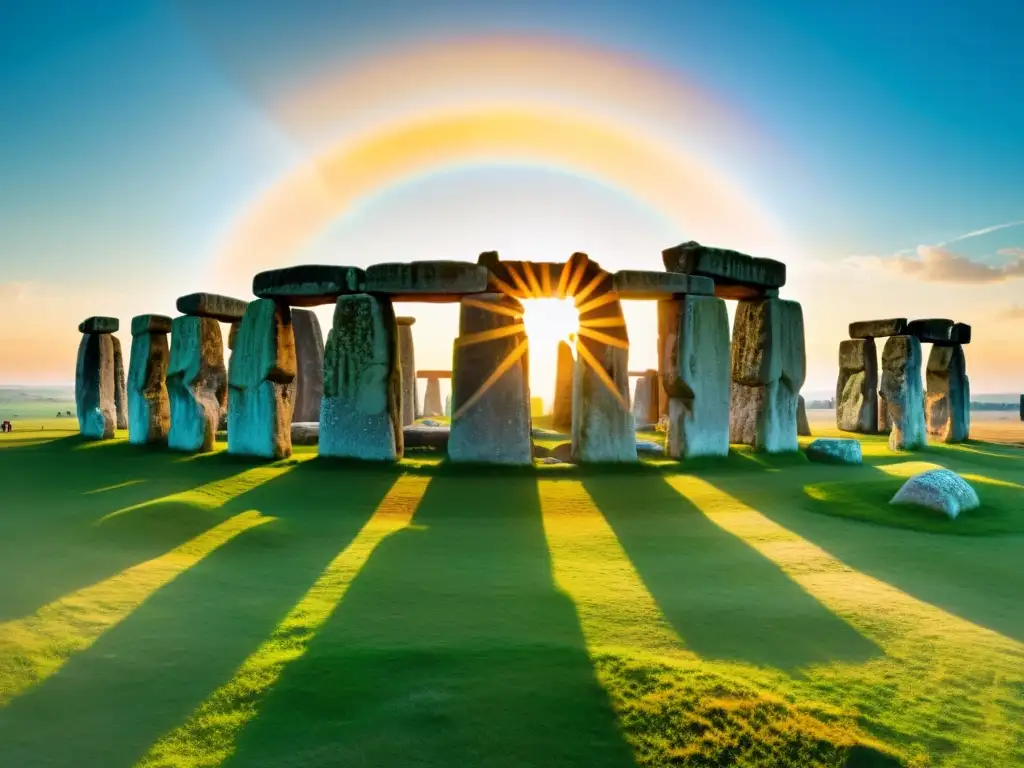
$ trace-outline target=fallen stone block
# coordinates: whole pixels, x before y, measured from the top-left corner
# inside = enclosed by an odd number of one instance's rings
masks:
[[[77,354],[75,389],[76,406],[80,432],[84,437],[95,440],[111,439],[115,436],[116,422],[113,337],[110,333],[84,333]]]
[[[861,444],[857,439],[843,438],[818,438],[810,443],[806,449],[806,454],[809,459],[817,462],[847,464],[862,464],[862,449]]]
[[[109,334],[116,333],[119,329],[119,318],[99,316],[95,316],[87,319],[78,325],[78,329],[80,333],[87,334]]]
[[[402,376],[397,322],[392,303],[385,298],[366,294],[353,294],[340,297],[336,305],[332,328],[328,335],[324,366],[325,371],[319,451],[321,456],[378,461],[396,461],[402,457],[404,450],[401,405]]]
[[[975,509],[980,506],[980,500],[976,492],[969,483],[957,474],[947,469],[934,469],[915,475],[908,479],[890,501],[891,505],[908,505],[922,507],[942,512],[951,519],[955,519],[961,512]]]
[[[682,299],[660,301],[658,305],[660,383],[668,398],[666,452],[669,457],[682,459],[703,456],[726,456],[729,450],[730,428],[730,340],[727,310],[724,300],[711,296],[689,296]],[[655,418],[644,420],[659,422],[661,408]]]
[[[232,355],[228,379],[228,452],[232,454],[278,460],[292,455],[291,427],[294,404],[292,397],[297,368],[294,330],[290,308],[267,299],[258,299],[249,303],[241,323]]]
[[[707,277],[714,279],[714,294],[720,298],[751,300],[765,297],[765,291],[781,288],[786,283],[786,265],[781,262],[764,258],[756,258],[733,250],[703,246],[693,240],[662,251],[663,262],[667,271]]]
[[[849,335],[851,339],[872,339],[907,334],[907,318],[886,319],[854,322],[849,325]]]
[[[613,274],[611,290],[624,300],[661,300],[683,295],[713,295],[715,286],[714,280],[709,277],[673,272],[666,272],[631,270],[624,270]]]
[[[299,265],[261,272],[253,278],[253,294],[259,298],[270,299],[294,307],[307,307],[334,304],[340,295],[364,292],[366,275],[362,269],[338,265]]]
[[[885,401],[887,420],[890,425],[889,446],[890,450],[917,450],[926,445],[926,435],[924,411],[924,396],[921,379],[921,351],[920,342],[914,335],[890,336],[882,351],[882,371],[880,391]]]
[[[223,341],[219,321],[208,317],[184,316],[173,319],[169,362],[167,374],[167,386],[170,405],[170,427],[167,440],[168,448],[189,452],[208,452],[213,450],[222,412],[227,406],[227,372],[223,357]]]
[[[248,302],[230,297],[209,293],[195,293],[178,298],[176,305],[178,311],[187,316],[209,318],[228,323],[232,323],[241,320],[245,313]]]
[[[487,289],[488,275],[486,267],[468,262],[448,261],[420,261],[420,262],[376,264],[366,270],[366,292],[376,294],[383,294],[394,300],[406,300],[424,302],[448,302],[459,301],[464,294],[484,293]]]

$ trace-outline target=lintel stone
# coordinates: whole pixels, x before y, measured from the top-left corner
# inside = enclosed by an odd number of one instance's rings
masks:
[[[954,324],[952,320],[939,318],[912,320],[907,326],[907,335],[913,336],[923,343],[930,343],[947,344],[951,343],[951,332]]]
[[[391,300],[426,302],[457,302],[466,294],[482,293],[487,290],[488,272],[486,267],[469,262],[455,261],[419,261],[406,263],[388,263],[373,265],[366,270],[366,292],[387,295]]]
[[[80,333],[89,334],[101,334],[116,333],[119,329],[119,319],[113,317],[95,316],[87,319],[78,325],[78,329]]]
[[[632,300],[659,300],[684,295],[713,295],[715,287],[714,280],[709,277],[679,273],[636,270],[624,270],[613,274],[612,291],[618,294],[621,299]]]
[[[172,320],[169,316],[150,314],[146,314],[133,317],[131,323],[131,333],[132,337],[152,333],[170,333],[172,328]]]
[[[298,265],[289,267],[261,272],[253,278],[253,292],[256,297],[270,299],[296,307],[307,307],[334,304],[339,296],[363,291],[366,279],[365,271],[356,267],[337,265]]]
[[[411,317],[397,317],[396,321],[399,326],[411,326],[415,324],[417,318]]]
[[[214,319],[223,322],[231,323],[242,320],[249,302],[213,293],[195,293],[178,298],[176,305],[177,310],[186,316],[203,317]]]
[[[849,326],[849,335],[851,339],[858,339],[881,338],[898,335],[903,335],[907,333],[907,318],[893,318],[885,319],[853,322]]]
[[[965,345],[970,343],[972,335],[972,329],[970,325],[963,323],[955,323],[951,329],[950,338],[950,344],[954,344]]]
[[[662,256],[666,271],[708,277],[715,280],[715,295],[721,298],[747,299],[764,296],[767,290],[778,289],[786,284],[786,265],[781,262],[765,258],[754,257],[732,250],[701,245],[695,241],[689,241],[662,251]]]

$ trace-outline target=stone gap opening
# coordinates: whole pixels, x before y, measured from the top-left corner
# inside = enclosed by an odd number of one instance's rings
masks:
[[[522,300],[523,322],[529,344],[529,381],[532,400],[540,399],[543,403],[541,410],[544,416],[551,414],[556,396],[559,349],[561,343],[565,341],[574,356],[579,324],[579,313],[572,298],[537,298]],[[538,415],[535,408],[534,416]]]

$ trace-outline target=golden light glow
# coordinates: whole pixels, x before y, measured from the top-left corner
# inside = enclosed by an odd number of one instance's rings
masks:
[[[578,314],[573,299],[541,298],[528,300],[524,305],[524,313],[523,320],[533,353],[541,346],[557,347],[558,342],[565,341],[573,345],[578,329]]]

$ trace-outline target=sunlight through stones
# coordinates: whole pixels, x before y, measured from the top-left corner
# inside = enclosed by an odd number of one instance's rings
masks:
[[[0,677],[0,706],[4,706],[21,693],[55,674],[72,655],[90,647],[99,636],[125,619],[145,600],[180,574],[238,535],[271,519],[251,510],[230,518],[202,534],[159,557],[132,567],[106,580],[67,595],[43,607],[35,615],[0,624],[0,667],[8,672]]]
[[[342,601],[350,585],[384,539],[409,525],[428,487],[429,477],[405,476],[398,479],[352,542],[331,562],[305,595],[282,620],[263,644],[241,664],[230,680],[205,700],[183,725],[160,739],[137,765],[141,768],[188,764],[194,768],[213,768],[222,764],[234,751],[238,735],[247,723],[257,716],[262,697],[279,679],[286,666],[303,655],[312,639]]]

